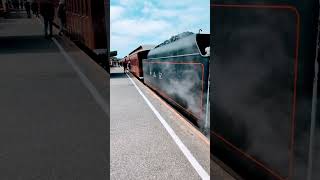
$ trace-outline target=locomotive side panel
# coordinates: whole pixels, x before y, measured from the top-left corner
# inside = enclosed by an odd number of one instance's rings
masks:
[[[198,119],[201,119],[203,116],[203,102],[205,94],[204,89],[205,84],[204,83],[204,67],[207,67],[206,62],[202,62],[202,61],[195,57],[191,60],[187,61],[184,59],[179,58],[169,58],[162,61],[149,61],[147,60],[143,62],[144,72],[144,82],[153,89],[180,108],[182,108],[184,111]]]
[[[288,179],[292,180],[305,179],[307,175],[308,152],[311,116],[312,82],[314,75],[315,43],[316,38],[315,33],[316,27],[312,21],[313,17],[317,13],[318,1],[303,2],[293,1],[280,3],[276,1],[244,1],[240,0],[231,2],[217,0],[212,6],[212,13],[213,21],[212,25],[214,46],[213,61],[211,68],[213,72],[213,100],[211,106],[212,142],[211,146],[212,152],[244,177],[250,179]]]
[[[147,85],[163,97],[169,102],[185,114],[191,117],[200,128],[204,128],[205,107],[208,82],[209,62],[209,57],[206,57],[201,54],[196,43],[196,35],[194,35],[162,48],[151,50],[148,55],[148,59],[143,60],[143,72],[145,85]]]
[[[292,11],[276,11],[268,9],[236,9],[216,8],[216,13],[225,17],[222,22],[217,22],[221,27],[224,22],[230,22],[233,18],[237,17],[237,22],[233,22],[232,25],[225,25],[215,32],[217,37],[215,42],[221,42],[220,38],[225,39],[232,37],[230,41],[215,46],[214,63],[214,101],[213,119],[213,130],[215,136],[222,138],[235,146],[239,152],[265,163],[266,168],[273,167],[275,172],[281,177],[288,177],[291,125],[292,127],[291,119],[294,90],[294,86],[295,50],[295,34],[296,30],[295,25],[297,20]],[[275,18],[270,20],[265,14],[273,13]],[[268,47],[269,54],[264,53]],[[280,28],[284,23],[288,25]],[[290,28],[289,34],[285,31]],[[281,41],[283,34],[286,37]]]

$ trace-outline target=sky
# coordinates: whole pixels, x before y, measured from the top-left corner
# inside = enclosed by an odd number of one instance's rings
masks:
[[[186,31],[198,33],[201,28],[203,33],[210,33],[210,0],[200,0],[196,1],[192,0],[111,0],[110,11],[110,23],[111,33],[110,35],[111,39],[110,41],[111,51],[118,50],[118,58],[124,57],[140,45],[146,44],[151,45],[157,45],[170,38],[170,37]]]

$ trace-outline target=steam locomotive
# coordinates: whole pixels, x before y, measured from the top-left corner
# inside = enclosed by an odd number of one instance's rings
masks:
[[[208,49],[210,46],[210,34],[195,34],[190,32],[186,32],[178,35],[153,48],[138,48],[123,59],[122,61],[130,62],[130,72],[140,79],[149,87],[161,96],[168,102],[176,108],[183,114],[190,118],[204,133],[209,132],[209,121],[206,115],[208,113],[206,108],[208,101],[207,97],[209,80],[209,65],[210,57]]]
[[[300,180],[304,179],[315,180],[320,178],[320,124],[319,107],[316,103],[319,98],[318,65],[317,47],[318,35],[319,1],[315,0],[304,1],[290,0],[279,1],[275,0],[215,0],[211,7],[211,27],[212,33],[211,40],[214,44],[213,61],[210,65],[213,73],[212,82],[214,91],[210,93],[211,105],[211,153],[230,167],[238,174],[246,179],[262,180],[266,179],[279,180]]]

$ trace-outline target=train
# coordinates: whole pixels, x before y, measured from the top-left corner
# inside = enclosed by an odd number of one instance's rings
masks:
[[[75,41],[77,41],[92,50],[101,49],[107,49],[106,21],[105,10],[105,6],[104,1],[88,0],[66,0],[67,18],[67,31],[70,35],[71,38]]]
[[[132,51],[129,55],[124,58],[124,61],[129,62],[130,62],[131,65],[130,72],[138,78],[141,79],[143,79],[143,77],[142,60],[147,58],[149,51],[155,47],[156,46],[150,45],[140,45],[139,47]]]
[[[208,99],[209,70],[210,56],[208,49],[210,46],[210,34],[196,34],[189,32],[185,32],[175,36],[161,44],[157,46],[140,46],[127,56],[123,58],[122,62],[130,63],[130,72],[169,103],[180,111],[183,115],[187,116],[204,134],[209,134],[209,122],[207,109]]]
[[[67,14],[67,30],[69,37],[79,45],[84,50],[100,65],[107,71],[109,66],[108,59],[108,49],[107,24],[108,20],[106,14],[106,1],[98,0],[66,0]]]
[[[214,75],[211,79],[212,93],[210,93],[211,104],[210,108],[211,124],[210,143],[211,156],[218,159],[229,167],[244,179],[263,180],[315,180],[320,178],[320,109],[316,102],[319,98],[318,66],[319,60],[317,53],[319,49],[317,45],[319,38],[319,0],[302,1],[294,0],[235,0],[231,1],[221,0],[215,0],[211,6],[211,42],[214,42],[214,50],[212,54],[212,61],[210,68]]]

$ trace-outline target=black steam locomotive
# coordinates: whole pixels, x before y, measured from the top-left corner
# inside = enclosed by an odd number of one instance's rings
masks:
[[[196,34],[189,32],[185,32],[172,37],[154,48],[148,48],[146,49],[141,46],[123,59],[122,62],[130,62],[131,71],[133,75],[142,80],[148,86],[161,96],[168,102],[176,108],[183,114],[187,116],[199,127],[200,127],[204,134],[209,134],[210,121],[208,116],[209,112],[207,107],[208,103],[208,96],[207,96],[209,80],[210,40],[210,34]]]

